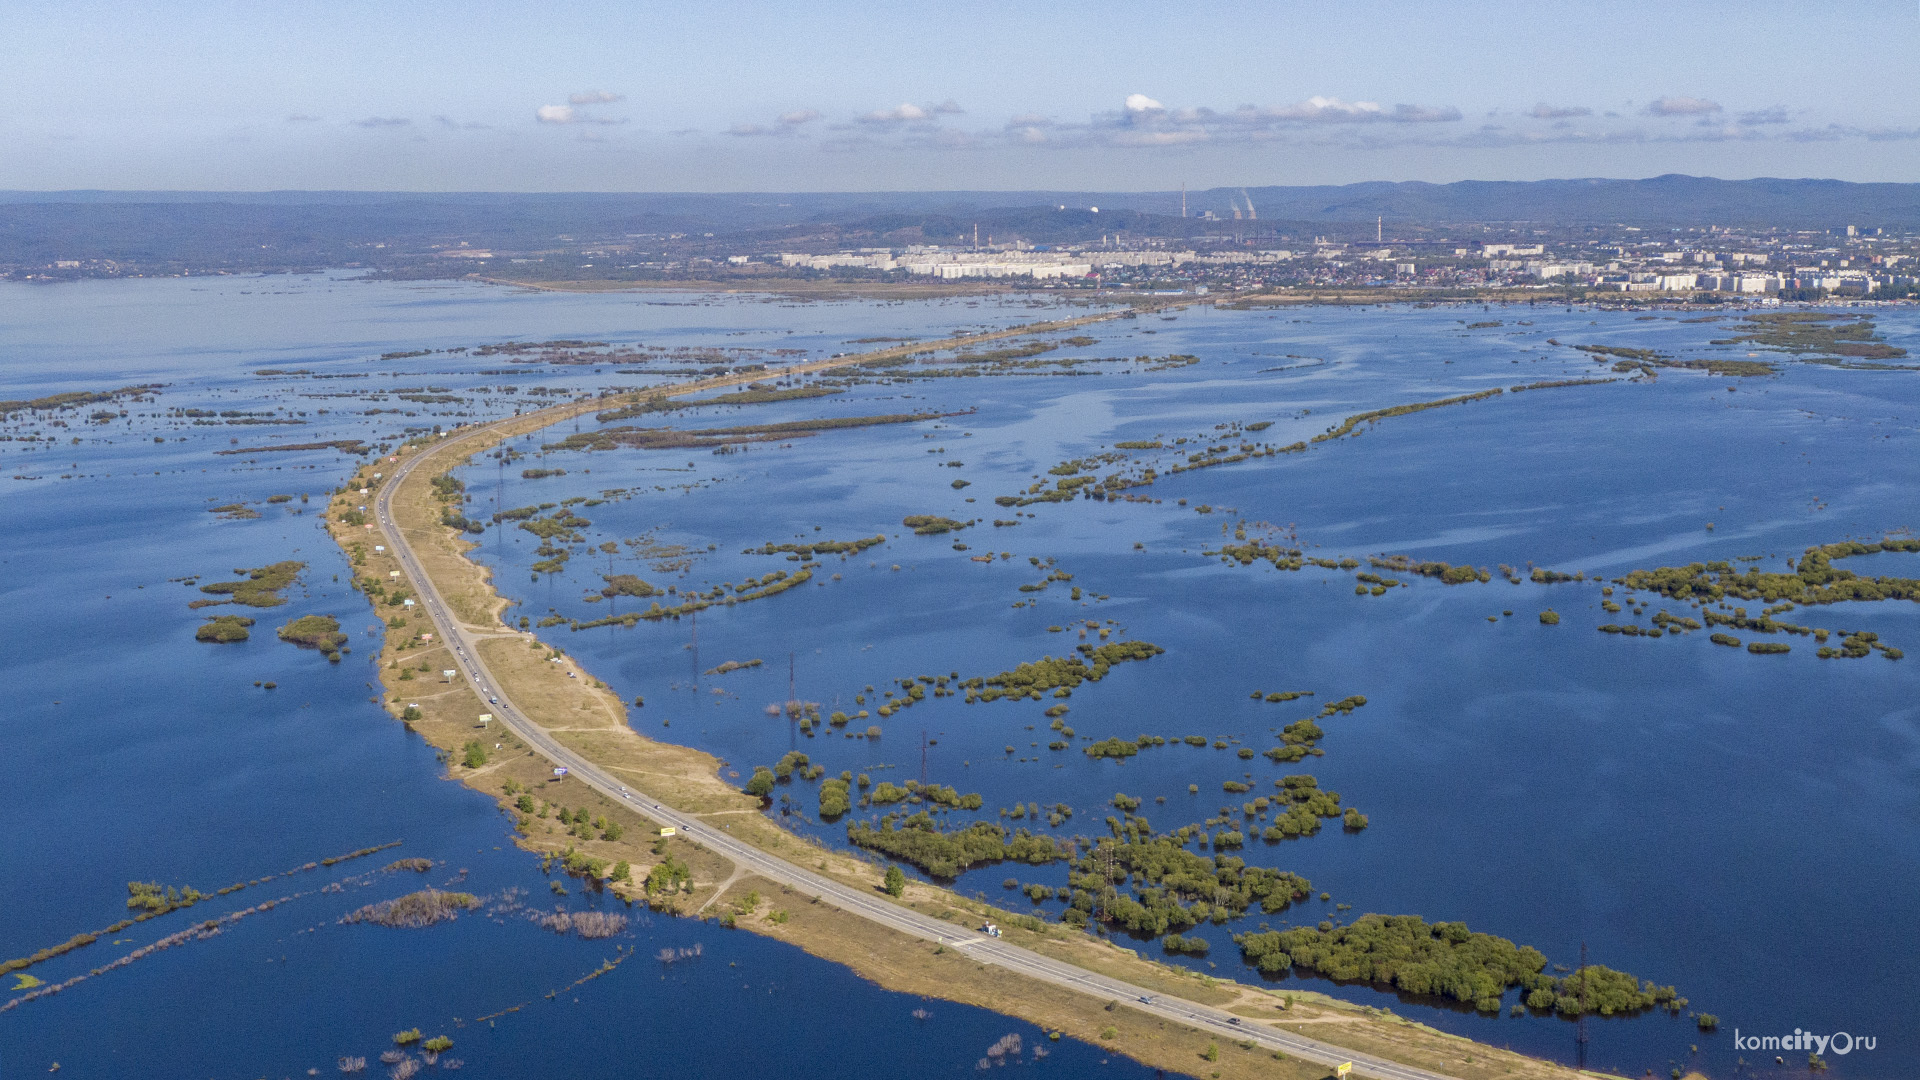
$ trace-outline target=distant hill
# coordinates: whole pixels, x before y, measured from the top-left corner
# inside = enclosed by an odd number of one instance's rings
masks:
[[[1303,221],[1367,221],[1383,215],[1388,221],[1445,222],[1535,222],[1564,225],[1613,223],[1646,226],[1730,225],[1829,228],[1845,225],[1910,227],[1920,223],[1920,184],[1866,184],[1827,180],[1757,179],[1732,181],[1672,174],[1641,180],[1464,181],[1448,184],[1373,182],[1331,187],[1267,187],[1247,189],[1261,216]]]
[[[632,193],[579,194],[290,192],[0,192],[0,268],[30,268],[64,260],[116,260],[157,271],[182,268],[273,269],[361,264],[379,266],[420,259],[446,244],[525,252],[631,242],[642,249],[676,245],[684,253],[953,241],[973,232],[1050,243],[1090,240],[1115,232],[1178,237],[1228,229],[1270,233],[1321,226],[1350,235],[1377,218],[1401,227],[1467,223],[1660,227],[1717,225],[1828,229],[1846,225],[1907,229],[1920,226],[1920,184],[1864,184],[1825,180],[1754,179],[1734,181],[1671,175],[1637,180],[1466,181],[1454,183],[1382,182],[1310,187],[1254,186],[1187,193],[1193,217],[1181,219],[1179,192]],[[1244,189],[1259,222],[1199,221],[1203,209],[1231,219],[1230,204]]]

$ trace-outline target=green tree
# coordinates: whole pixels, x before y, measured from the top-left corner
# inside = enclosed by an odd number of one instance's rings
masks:
[[[470,769],[477,769],[485,765],[488,759],[486,750],[483,744],[477,740],[469,740],[463,748],[464,753],[463,764]]]
[[[774,789],[775,779],[773,772],[765,766],[757,766],[745,788],[747,794],[762,798],[769,797]]]
[[[903,894],[906,882],[906,878],[902,870],[897,866],[889,865],[885,873],[884,884],[885,891],[890,895],[898,897]]]

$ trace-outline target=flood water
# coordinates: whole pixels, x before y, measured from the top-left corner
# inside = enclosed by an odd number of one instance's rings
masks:
[[[1157,829],[1244,830],[1239,858],[1310,878],[1313,896],[1284,912],[1201,926],[1206,956],[1167,957],[1153,940],[1120,940],[1150,955],[1254,983],[1233,934],[1380,913],[1460,921],[1577,966],[1581,957],[1678,989],[1719,1031],[1663,1011],[1590,1021],[1589,1063],[1627,1073],[1772,1067],[1772,1056],[1734,1050],[1733,1034],[1848,1031],[1878,1044],[1829,1061],[1834,1076],[1896,1077],[1920,1068],[1905,982],[1920,905],[1913,659],[1819,659],[1803,637],[1782,657],[1714,646],[1704,630],[1654,639],[1596,633],[1595,626],[1700,612],[1653,595],[1642,614],[1606,612],[1598,582],[1635,569],[1750,557],[1774,571],[1815,543],[1878,538],[1915,525],[1920,383],[1911,372],[1844,370],[1778,356],[1779,375],[1745,380],[1672,369],[1633,382],[1566,344],[1648,348],[1681,358],[1747,356],[1730,327],[1543,306],[1185,311],[1098,324],[1035,361],[1087,360],[980,377],[914,378],[915,368],[879,370],[829,396],[616,421],[687,429],[919,412],[943,417],[710,449],[542,450],[594,421],[515,441],[517,460],[467,466],[468,516],[567,500],[591,523],[563,570],[535,573],[540,539],[507,523],[476,538],[519,616],[629,700],[641,732],[713,751],[735,781],[797,749],[827,769],[979,793],[983,809],[941,813],[943,829],[983,819],[1067,837],[1105,837],[1117,792]],[[286,1074],[380,1051],[393,1031],[445,1032],[478,1075],[613,1073],[600,1053],[611,1030],[701,1076],[755,1062],[762,1072],[971,1070],[1000,1035],[1022,1033],[1030,1067],[1090,1073],[1138,1066],[990,1013],[887,993],[782,944],[634,910],[626,933],[595,942],[550,933],[525,908],[600,906],[598,896],[556,896],[490,800],[441,779],[444,766],[371,701],[376,622],[314,516],[357,459],[335,450],[215,454],[280,444],[392,437],[715,364],[779,363],[1063,314],[1018,303],[788,303],[735,297],[531,295],[477,286],[373,284],[315,277],[121,282],[0,290],[0,399],[158,383],[152,398],[13,418],[0,448],[1,599],[16,630],[1,659],[8,684],[5,954],[21,956],[121,918],[130,879],[209,889],[394,840],[400,847],[210,901],[30,969],[57,983],[201,920],[288,895],[289,902],[0,1015],[0,1061],[115,1076],[135,1061],[182,1075]],[[877,707],[915,676],[986,677],[1102,639],[1164,648],[1058,700],[978,702],[933,695],[885,718]],[[821,555],[806,586],[676,620],[569,629],[653,601],[599,597],[609,573],[691,592],[804,565],[750,548],[881,536],[857,556]],[[1575,1025],[1552,1016],[1487,1014],[1296,972],[1273,986],[1331,993],[1526,1053],[1575,1060]],[[284,558],[309,563],[298,585],[238,646],[195,642],[197,585]],[[1302,772],[1368,816],[1367,827],[1266,842],[1242,805]],[[1307,441],[1353,413],[1528,383],[1604,376],[1619,382],[1529,390],[1382,420],[1306,450],[1171,473],[1211,448]],[[481,894],[488,907],[428,930],[338,924],[341,914],[424,883]],[[1096,475],[1154,465],[1140,499],[996,504],[1101,453]],[[1900,600],[1800,609],[1779,619],[1920,646],[1920,608]],[[1066,865],[991,864],[960,875],[955,887],[1057,921],[1067,901],[1030,902],[1002,884],[1066,886]],[[817,782],[783,782],[767,812],[828,843],[895,806],[819,821]],[[338,666],[272,639],[280,615],[336,614],[356,651]],[[644,360],[558,364],[482,345],[562,339],[655,350]],[[1368,704],[1322,720],[1324,756],[1270,763],[1278,729],[1353,694]],[[1453,585],[1365,562],[1391,554],[1493,569],[1490,582]],[[1358,569],[1221,561],[1241,533]],[[768,707],[792,697],[865,718],[807,733]],[[1835,564],[1862,574],[1920,577],[1920,554],[1882,553]],[[1882,309],[1878,328],[1893,345],[1920,345],[1920,318]],[[1088,757],[1093,740],[1166,737],[1123,761]],[[915,535],[909,514],[979,522],[941,535]],[[1028,804],[1072,810],[1057,824],[1005,815]],[[721,1009],[732,1039],[688,1042]],[[427,875],[379,870],[398,856],[433,859]],[[1536,585],[1530,567],[1584,575],[1588,581]],[[1405,583],[1356,596],[1357,571]],[[631,950],[611,974],[545,997]],[[240,521],[207,511],[237,502],[261,515]],[[1315,694],[1274,704],[1253,691]]]

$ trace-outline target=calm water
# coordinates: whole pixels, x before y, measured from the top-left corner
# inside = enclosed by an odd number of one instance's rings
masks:
[[[1787,362],[1780,378],[1732,380],[1670,370],[1656,381],[1539,390],[1397,418],[1307,452],[1170,475],[1137,492],[1161,501],[994,506],[1063,462],[1130,440],[1196,441],[1142,457],[1166,467],[1216,440],[1216,424],[1273,422],[1254,439],[1291,444],[1360,410],[1606,370],[1547,339],[1711,356],[1727,327],[1557,309],[1324,309],[1273,314],[1206,309],[1089,328],[1097,343],[1051,356],[1200,356],[1195,366],[1086,365],[1087,376],[905,380],[809,401],[693,411],[665,422],[704,426],[913,411],[974,412],[935,422],[844,430],[719,456],[688,450],[536,453],[567,429],[516,443],[525,461],[469,467],[470,513],[627,489],[591,509],[590,539],[684,546],[684,560],[633,544],[536,576],[531,534],[492,529],[480,550],[524,616],[593,619],[632,599],[586,603],[608,572],[691,589],[796,565],[742,550],[769,542],[888,535],[860,558],[826,558],[808,587],[682,621],[544,634],[631,700],[641,731],[711,749],[741,776],[797,747],[830,770],[943,783],[984,796],[984,817],[1025,801],[1074,809],[1056,835],[1102,836],[1115,791],[1146,799],[1140,813],[1162,830],[1230,813],[1284,773],[1308,771],[1371,817],[1371,828],[1247,846],[1245,858],[1305,875],[1333,898],[1205,929],[1210,956],[1178,961],[1246,980],[1231,933],[1377,911],[1459,920],[1577,964],[1580,955],[1678,989],[1723,1024],[1715,1036],[1663,1014],[1593,1023],[1591,1062],[1633,1073],[1678,1064],[1731,1072],[1733,1028],[1876,1034],[1879,1049],[1832,1059],[1836,1076],[1906,1076],[1920,1066],[1903,980],[1918,915],[1913,662],[1776,657],[1715,648],[1701,634],[1658,640],[1604,636],[1596,586],[1412,583],[1380,597],[1356,597],[1351,571],[1227,566],[1208,556],[1241,523],[1293,535],[1320,558],[1380,554],[1615,576],[1637,567],[1799,551],[1914,525],[1920,380]],[[368,703],[370,672],[273,643],[196,644],[180,578],[291,557],[311,562],[287,612],[332,611],[357,632],[372,621],[312,518],[265,505],[259,521],[221,521],[202,507],[330,487],[348,465],[334,451],[213,457],[212,449],[354,437],[511,410],[535,386],[580,391],[649,381],[613,368],[526,367],[456,353],[378,362],[379,353],[558,337],[831,354],[859,336],[932,336],[1037,317],[1026,307],[670,301],[303,280],[114,283],[0,293],[9,397],[133,382],[170,383],[142,414],[181,407],[326,409],[303,426],[211,426],[145,416],[56,430],[57,446],[1,444],[6,508],[7,605],[27,633],[7,650],[13,801],[5,939],[13,956],[111,921],[131,878],[210,886],[396,838],[488,895],[547,887],[487,800],[445,783],[432,753]],[[911,1038],[889,1038],[916,1006],[776,944],[664,919],[606,943],[561,939],[512,916],[409,932],[332,924],[341,911],[418,886],[375,875],[0,1015],[6,1060],[107,1064],[145,1055],[188,1071],[290,1070],[376,1049],[388,1033],[540,1000],[487,1031],[449,1029],[471,1069],[592,1043],[604,1010],[709,1008],[723,994],[772,1062],[871,1046],[877,1066],[967,1069],[1013,1022],[941,1003]],[[1046,702],[927,700],[878,724],[880,739],[805,736],[764,710],[789,692],[851,713],[910,675],[985,675],[1072,649],[1087,618],[1167,650],[1073,693],[1074,749],[1050,751]],[[1080,754],[1085,738],[1198,735],[1264,750],[1279,727],[1351,693],[1370,704],[1324,722],[1326,756],[1285,767],[1211,748],[1166,746],[1117,763]],[[1484,1017],[1297,975],[1285,985],[1334,993],[1493,1042],[1571,1061],[1574,1026],[1552,1018]],[[1920,645],[1912,603],[1805,610],[1784,618]],[[378,386],[444,387],[468,401],[371,416],[343,414],[408,404],[296,396]],[[1065,884],[1064,866],[975,869],[958,886],[1026,911],[1001,882]],[[796,780],[770,813],[841,846],[844,825],[813,822],[817,786]],[[556,1004],[543,999],[619,947],[640,956]],[[982,522],[957,534],[917,537],[899,523],[916,512]],[[1920,576],[1920,557],[1892,554],[1841,564],[1860,572]],[[52,982],[113,956],[97,946],[33,971]],[[1920,345],[1920,319],[1886,311],[1880,327],[1895,344]],[[1098,1048],[1061,1045],[1044,1068],[1098,1068]],[[651,953],[697,941],[704,956],[663,970]],[[1032,556],[1075,576],[1037,594]],[[1304,703],[1252,702],[1252,690],[1314,690]],[[257,1017],[206,1016],[205,1002],[236,998]],[[108,1024],[139,1000],[153,1031]],[[263,366],[374,378],[260,377]],[[706,677],[721,661],[758,659],[762,667]],[[533,464],[569,469],[567,477],[522,480]]]

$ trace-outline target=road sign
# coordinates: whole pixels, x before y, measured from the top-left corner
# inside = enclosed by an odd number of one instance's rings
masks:
[[[569,770],[564,766],[553,768],[553,778],[560,779],[567,777]]]
[[[451,681],[457,673],[456,670],[450,669],[445,669],[442,671],[443,679]]]
[[[1353,1063],[1350,1061],[1341,1064],[1336,1067],[1335,1076],[1343,1080],[1350,1075],[1353,1069]]]
[[[483,713],[478,715],[478,723],[483,727],[489,724],[493,717],[491,713]]]

